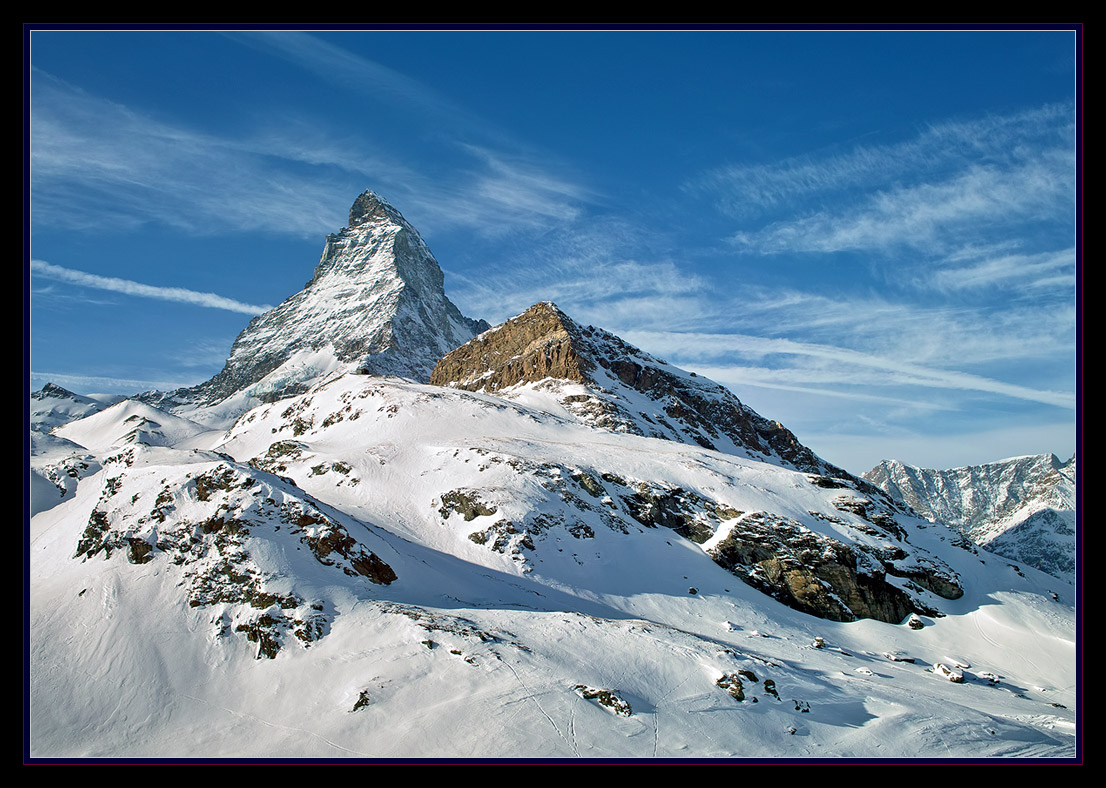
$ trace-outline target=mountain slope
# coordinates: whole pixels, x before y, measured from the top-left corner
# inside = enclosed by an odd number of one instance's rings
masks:
[[[809,474],[682,443],[602,430],[500,397],[348,374],[301,396],[250,411],[209,452],[130,444],[103,458],[103,471],[82,483],[76,496],[32,521],[32,730],[35,755],[420,756],[908,756],[1069,755],[1073,752],[1074,642],[1070,597],[1048,598],[1046,577],[956,546],[949,530],[901,517],[902,541],[836,505],[842,490],[813,484]],[[921,630],[870,620],[843,622],[814,618],[744,583],[710,554],[744,524],[755,534],[835,540],[851,549],[892,547],[938,562],[964,582],[958,600],[912,590],[944,615],[918,615]],[[939,662],[961,672],[964,683],[952,683],[931,667]]]
[[[1074,457],[1065,464],[1051,454],[1006,459],[988,464],[945,470],[921,469],[895,461],[884,461],[863,476],[928,519],[957,527],[976,543],[1000,555],[1037,568],[1072,582],[1075,574],[1076,477]]]
[[[73,393],[52,383],[47,383],[42,389],[30,394],[29,500],[32,515],[53,507],[74,494],[79,480],[99,470],[99,465],[90,452],[78,443],[51,434],[52,431],[70,422],[100,412],[122,397],[114,396],[90,397]]]

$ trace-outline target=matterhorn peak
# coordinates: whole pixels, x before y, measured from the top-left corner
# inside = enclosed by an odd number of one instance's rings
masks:
[[[329,236],[310,282],[275,308],[253,319],[235,341],[223,371],[206,383],[165,396],[145,398],[168,406],[194,404],[210,406],[240,395],[239,411],[259,401],[272,401],[301,393],[329,374],[342,370],[395,375],[425,382],[438,359],[488,327],[486,322],[467,319],[445,295],[443,272],[420,235],[389,202],[370,191],[363,192],[350,207],[349,226]]]
[[[374,219],[388,220],[403,224],[407,224],[399,212],[385,199],[369,190],[365,190],[354,202],[350,209],[349,218],[349,227],[354,228]]]

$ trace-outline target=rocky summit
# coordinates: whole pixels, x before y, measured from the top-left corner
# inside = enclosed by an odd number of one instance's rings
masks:
[[[272,401],[308,390],[316,380],[333,371],[358,369],[375,374],[392,374],[425,382],[438,358],[487,328],[487,322],[465,318],[445,294],[443,272],[420,235],[389,202],[368,190],[351,205],[348,226],[328,236],[320,260],[310,281],[298,292],[273,309],[253,319],[235,340],[224,369],[203,385],[146,399],[172,406],[179,403],[212,405],[244,392],[254,401]]]
[[[783,425],[760,416],[719,384],[658,359],[600,328],[579,325],[551,302],[542,302],[447,354],[437,364],[430,378],[431,384],[509,396],[534,388],[551,393],[566,410],[594,425],[619,431],[698,445],[706,448],[778,462],[786,467],[844,479],[868,489],[868,485],[818,457]]]

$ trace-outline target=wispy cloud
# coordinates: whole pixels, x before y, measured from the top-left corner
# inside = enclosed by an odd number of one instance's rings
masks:
[[[166,361],[173,365],[191,369],[220,369],[228,357],[232,344],[227,340],[197,339],[186,346],[166,354]]]
[[[429,129],[430,144],[458,148],[481,164],[475,170],[460,163],[443,174],[441,162],[449,156],[439,157],[433,177],[409,171],[404,179],[383,177],[396,192],[406,194],[405,203],[440,227],[463,226],[489,236],[500,236],[521,228],[540,228],[576,219],[581,213],[580,203],[593,197],[585,188],[548,168],[549,152],[535,153],[501,129],[467,110],[444,94],[411,77],[309,33],[281,32],[277,33],[232,33],[232,38],[262,50],[272,52],[340,88],[381,100],[404,114],[421,116],[420,124]]]
[[[274,166],[275,160],[292,155],[292,146],[265,148],[151,119],[122,105],[98,98],[36,70],[32,76],[32,120],[31,159],[33,220],[54,226],[80,229],[132,227],[151,222],[201,234],[247,229],[312,236],[334,228],[335,218],[341,216],[345,199],[321,178]]]
[[[847,369],[786,369],[733,365],[723,366],[695,365],[695,371],[711,379],[737,389],[755,387],[797,392],[818,397],[829,397],[910,408],[916,411],[946,411],[955,410],[955,405],[933,399],[921,400],[869,393],[879,387],[890,387],[885,376],[875,371],[866,375],[858,375],[854,366]],[[835,384],[849,388],[829,388]]]
[[[697,323],[709,307],[707,280],[665,254],[672,241],[655,228],[644,228],[618,218],[589,216],[564,224],[534,240],[526,238],[502,244],[497,260],[483,262],[479,277],[449,271],[451,296],[467,309],[490,320],[506,319],[540,301],[553,300],[577,320],[615,329],[663,319],[668,326],[683,325],[683,317],[694,317]]]
[[[478,146],[466,145],[466,149],[484,163],[486,170],[477,176],[474,190],[477,196],[494,204],[501,211],[529,213],[562,221],[573,221],[579,214],[578,204],[589,196],[581,186],[544,170],[523,157],[502,155]]]
[[[857,146],[848,152],[826,152],[769,163],[721,167],[686,183],[685,190],[714,197],[719,208],[740,224],[732,238],[739,250],[759,254],[866,252],[889,254],[913,253],[927,260],[955,255],[965,247],[1018,236],[1047,237],[1055,246],[1065,227],[1074,227],[1074,113],[1070,105],[1051,105],[1018,113],[936,124],[897,144]],[[1040,253],[1039,246],[1024,251]]]
[[[1074,293],[1075,281],[1075,248],[1065,250],[1044,252],[1036,254],[1005,254],[985,257],[972,263],[935,271],[924,283],[948,291],[973,290],[988,288],[1029,288],[1035,291],[1060,287]]]
[[[700,317],[699,309],[705,307],[703,298],[688,297],[704,285],[698,277],[684,273],[671,262],[646,263],[630,260],[597,262],[588,274],[574,276],[562,270],[532,277],[505,275],[486,282],[459,276],[459,297],[483,313],[500,314],[502,310],[522,310],[539,301],[552,300],[571,312],[576,319],[583,321],[598,320],[607,326],[625,325],[623,316],[637,323],[659,319],[672,326],[679,314],[695,314]]]
[[[195,291],[183,288],[155,286],[119,278],[101,276],[59,266],[39,260],[31,259],[31,271],[36,275],[85,287],[122,293],[128,295],[194,305],[252,315],[260,314],[271,309],[269,305],[252,305],[211,293]]]
[[[32,370],[29,375],[34,383],[40,383],[39,387],[47,382],[52,382],[76,392],[91,393],[113,393],[132,394],[136,392],[155,390],[168,391],[195,385],[202,381],[197,379],[173,380],[149,380],[100,376],[90,376],[37,371]]]
[[[691,192],[713,194],[724,211],[740,219],[758,215],[772,209],[797,206],[813,196],[902,183],[907,184],[958,170],[970,162],[983,166],[1003,166],[1022,160],[1034,150],[1070,149],[1074,139],[1073,112],[1069,105],[1051,105],[1008,115],[937,123],[922,130],[912,139],[885,145],[860,145],[847,152],[829,152],[789,158],[768,164],[723,166],[689,181],[684,188]]]
[[[594,195],[563,172],[553,173],[538,156],[523,152],[508,153],[440,136],[428,145],[436,154],[433,177],[419,169],[420,156],[407,156],[405,163],[359,131],[342,131],[339,123],[302,120],[282,108],[272,108],[256,132],[227,136],[152,118],[125,106],[94,96],[38,70],[33,72],[31,155],[34,222],[75,229],[132,229],[150,222],[202,235],[251,230],[316,238],[339,227],[353,195],[368,187],[387,193],[424,227],[460,227],[493,237],[523,230],[541,230],[576,219]],[[421,96],[416,84],[406,92]]]
[[[741,247],[763,253],[798,252],[832,252],[909,247],[930,252],[948,250],[958,243],[1015,222],[1034,221],[1042,217],[1058,217],[1073,207],[1074,174],[1071,168],[1072,160],[1061,163],[1046,161],[1059,157],[1052,156],[1015,167],[973,166],[951,178],[937,182],[880,191],[845,209],[823,210],[801,218],[774,223],[761,230],[735,234],[735,239]]]
[[[892,300],[880,292],[864,289],[832,295],[795,290],[748,286],[736,297],[726,300],[714,298],[713,311],[702,314],[701,326],[717,326],[719,334],[741,333],[759,336],[800,338],[820,344],[847,347],[880,356],[909,358],[920,364],[941,367],[958,367],[1013,362],[1039,364],[1071,353],[1076,322],[1071,290],[1057,289],[1058,297],[1030,299],[1010,309],[1008,299],[1001,299],[998,305],[939,301],[935,305],[908,299]]]
[[[704,353],[705,347],[714,355],[732,353],[761,358],[773,356],[799,356],[829,362],[880,370],[882,386],[899,386],[974,391],[1072,409],[1076,406],[1074,393],[1036,389],[959,371],[927,367],[895,357],[879,356],[839,347],[781,339],[770,339],[756,336],[657,332],[630,332],[626,338],[640,346],[654,348],[662,354],[688,356]]]
[[[394,104],[399,104],[437,120],[447,119],[451,129],[462,127],[479,129],[485,135],[494,134],[494,130],[476,116],[441,93],[402,73],[305,32],[281,31],[277,32],[238,32],[226,34],[231,38],[256,48],[274,53],[313,73],[320,78],[344,89],[364,95],[372,95]]]

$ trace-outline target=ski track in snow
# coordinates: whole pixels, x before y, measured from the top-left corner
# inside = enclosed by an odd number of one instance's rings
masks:
[[[530,688],[511,664],[505,660],[501,663],[506,665],[513,675],[518,683],[526,693],[526,699],[533,701],[541,714],[548,720],[550,724],[560,737],[572,750],[575,757],[580,757],[575,742],[575,736],[573,731],[571,738],[567,737],[554,720],[545,710],[542,706],[535,693]]]
[[[980,621],[980,617],[977,615],[971,617],[979,634],[987,643],[995,647],[1000,647],[1000,644],[988,636],[984,630]]]

